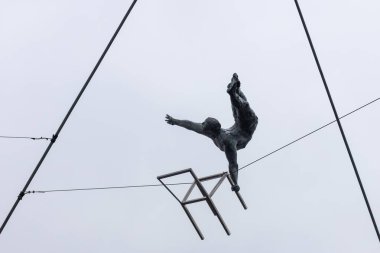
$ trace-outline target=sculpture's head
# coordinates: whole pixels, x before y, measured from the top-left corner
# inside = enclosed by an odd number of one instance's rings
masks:
[[[218,120],[214,118],[209,117],[201,124],[203,125],[203,129],[207,132],[209,132],[215,134],[219,134],[221,127],[221,125]]]

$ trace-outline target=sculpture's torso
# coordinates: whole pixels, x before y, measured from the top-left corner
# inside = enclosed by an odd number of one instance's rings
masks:
[[[238,150],[244,148],[248,143],[250,141],[255,130],[258,122],[256,115],[253,115],[254,119],[248,122],[250,123],[242,126],[241,126],[235,123],[233,126],[227,129],[221,129],[220,134],[213,138],[212,139],[214,143],[221,151],[225,151],[225,147],[230,145],[234,146]]]

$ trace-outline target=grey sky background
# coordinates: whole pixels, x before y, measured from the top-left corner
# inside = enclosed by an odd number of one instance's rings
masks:
[[[334,119],[332,112],[293,1],[211,1],[139,0],[133,11],[28,190],[41,190],[145,184],[157,183],[157,175],[192,167],[200,177],[228,170],[226,157],[207,138],[164,123],[166,112],[174,117],[202,122],[208,116],[218,118],[224,128],[234,124],[229,99],[225,91],[232,74],[237,71],[242,82],[242,89],[259,118],[259,125],[250,144],[238,153],[239,166],[244,165]],[[201,241],[177,202],[162,187],[117,190],[26,195],[0,237],[0,252],[166,252],[285,252],[336,253],[379,252],[379,244],[337,126],[333,125],[241,171],[239,179],[243,196],[249,207],[245,212],[226,183],[215,196],[215,202],[232,233],[229,238],[204,202],[190,207],[206,239]],[[0,112],[1,118],[0,135],[37,136],[50,136],[54,133],[105,47],[131,2],[114,0],[73,1],[12,1],[0,0]],[[375,0],[307,0],[299,1],[339,113],[344,114],[380,96],[380,27],[380,3]],[[376,219],[380,222],[379,118],[380,104],[376,103],[343,120],[343,124]],[[0,218],[2,222],[48,144],[44,141],[12,140],[0,139]],[[178,186],[175,190],[182,193],[187,187]]]

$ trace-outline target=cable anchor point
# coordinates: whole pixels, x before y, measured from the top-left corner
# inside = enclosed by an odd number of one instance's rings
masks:
[[[19,199],[17,200],[22,200],[22,199],[26,193],[22,191],[21,191],[17,198]]]
[[[53,135],[50,141],[53,143],[57,140],[58,135],[54,134]]]

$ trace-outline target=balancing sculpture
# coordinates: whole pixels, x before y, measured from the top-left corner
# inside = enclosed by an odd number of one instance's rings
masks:
[[[258,123],[258,118],[250,106],[245,96],[240,88],[240,82],[236,73],[235,72],[227,88],[227,92],[230,96],[233,115],[235,122],[233,126],[227,129],[221,128],[221,125],[217,119],[209,117],[202,123],[196,123],[186,120],[179,120],[174,118],[169,115],[166,115],[166,122],[171,125],[176,125],[193,131],[211,138],[214,143],[221,151],[225,152],[229,165],[229,172],[232,178],[234,184],[231,189],[234,191],[239,191],[238,178],[237,150],[245,148],[249,141],[250,141]]]
[[[181,205],[202,241],[204,237],[187,207],[188,204],[206,201],[214,215],[219,219],[227,235],[231,234],[214,203],[212,197],[226,177],[231,185],[232,192],[233,190],[245,210],[247,207],[239,192],[240,188],[238,184],[238,173],[237,150],[244,148],[251,139],[258,123],[258,119],[255,113],[250,107],[244,94],[240,89],[240,82],[235,72],[227,88],[227,92],[230,96],[235,124],[231,127],[224,130],[218,120],[209,117],[202,123],[196,123],[186,120],[178,120],[166,114],[166,122],[171,125],[177,125],[206,136],[212,139],[214,143],[221,151],[225,152],[229,165],[229,173],[225,172],[219,174],[198,178],[191,168],[159,176],[157,178],[163,185],[174,197]],[[182,200],[177,197],[163,180],[170,177],[181,175],[188,173],[193,177],[193,182]],[[209,193],[201,183],[212,179],[220,179]],[[202,198],[189,199],[190,195],[196,186],[202,195]]]

